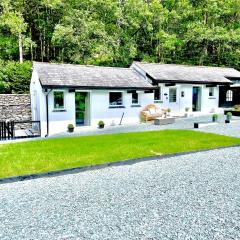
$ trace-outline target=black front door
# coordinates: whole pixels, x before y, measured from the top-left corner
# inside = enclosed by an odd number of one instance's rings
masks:
[[[85,125],[85,115],[86,105],[86,101],[87,93],[85,92],[76,92],[75,95],[75,104],[76,110],[75,108],[76,112],[76,125]]]

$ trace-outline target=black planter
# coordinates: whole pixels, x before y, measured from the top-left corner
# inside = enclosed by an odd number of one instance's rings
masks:
[[[99,125],[100,130],[101,129],[104,128],[104,123],[103,125]]]
[[[217,118],[214,118],[213,116],[212,121],[213,122],[217,122]]]
[[[70,128],[67,130],[71,133],[74,132],[74,128]]]
[[[226,119],[225,122],[226,123],[230,123],[230,119]]]

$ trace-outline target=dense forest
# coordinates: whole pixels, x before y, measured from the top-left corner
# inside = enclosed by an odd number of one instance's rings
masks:
[[[153,62],[178,63],[200,65],[231,66],[240,69],[240,0],[0,0],[0,92],[13,93],[22,93],[27,92],[30,78],[32,61],[62,62],[71,63],[117,66],[129,66],[133,60]]]

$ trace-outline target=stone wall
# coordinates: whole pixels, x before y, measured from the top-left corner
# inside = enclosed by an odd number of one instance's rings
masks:
[[[0,121],[7,120],[21,121],[24,120],[31,120],[31,108],[30,95],[28,94],[0,94]]]

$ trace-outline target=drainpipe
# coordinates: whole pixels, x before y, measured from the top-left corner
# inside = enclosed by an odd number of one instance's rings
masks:
[[[53,90],[51,89],[48,93],[47,91],[46,98],[46,116],[47,120],[46,118],[47,122],[47,135],[46,133],[45,137],[48,137],[49,133],[49,112],[48,101],[48,97],[49,93]]]

